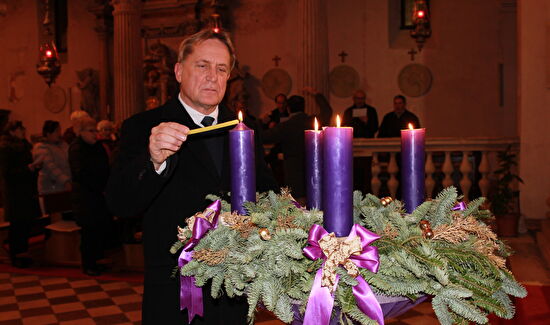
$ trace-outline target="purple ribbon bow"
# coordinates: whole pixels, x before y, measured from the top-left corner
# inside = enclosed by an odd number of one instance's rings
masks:
[[[321,287],[322,273],[322,268],[317,271],[308,301],[304,318],[304,325],[329,324],[330,318],[334,303],[334,295],[330,292],[334,292],[338,283],[338,275],[336,278],[335,287],[330,290],[326,287]],[[378,272],[379,266],[379,259],[377,247],[368,245],[380,238],[379,236],[356,223],[352,228],[348,238],[360,237],[362,250],[359,255],[351,255],[349,258],[355,265],[361,268],[365,268],[374,273]],[[383,312],[379,303],[367,282],[360,275],[356,277],[358,284],[352,288],[359,309],[369,317],[380,324],[384,324]],[[315,260],[320,258],[327,259],[318,242],[322,238],[329,233],[322,226],[318,225],[313,225],[310,229],[308,240],[309,245],[303,249],[304,255],[310,259]]]
[[[466,209],[466,205],[465,203],[461,201],[462,202],[458,202],[452,209],[452,211],[464,211]]]
[[[221,208],[221,200],[216,200],[206,208],[204,215],[208,218],[213,213],[212,223],[205,219],[196,216],[192,231],[192,236],[189,241],[185,244],[181,253],[178,259],[178,265],[180,268],[192,261],[193,249],[206,234],[209,230],[217,228],[218,220]],[[195,315],[203,316],[203,310],[202,289],[195,285],[195,278],[191,276],[180,276],[180,310],[187,308],[188,312],[188,323],[191,323]]]

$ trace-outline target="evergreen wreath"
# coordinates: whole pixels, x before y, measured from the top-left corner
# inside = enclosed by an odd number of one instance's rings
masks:
[[[490,212],[481,208],[484,198],[475,199],[461,210],[452,209],[459,199],[456,188],[450,187],[443,190],[435,199],[424,202],[410,214],[405,213],[401,202],[378,198],[371,194],[354,193],[354,222],[381,236],[373,245],[378,247],[380,262],[378,274],[361,268],[359,272],[377,295],[404,296],[414,300],[426,295],[432,296],[432,306],[441,324],[488,323],[488,313],[510,320],[516,311],[509,296],[524,298],[527,293],[505,266],[505,258],[510,255],[510,250],[483,221],[491,217]],[[303,209],[296,204],[287,190],[279,194],[272,192],[258,194],[257,203],[245,202],[248,216],[230,214],[230,204],[223,201],[218,227],[209,231],[193,250],[193,259],[183,267],[175,270],[174,275],[194,276],[196,286],[201,287],[211,280],[211,295],[215,298],[225,294],[230,297],[246,296],[249,305],[248,318],[253,323],[256,308],[262,305],[284,322],[289,323],[295,318],[293,306],[304,312],[316,272],[322,265],[322,259],[312,261],[303,255],[302,249],[306,246],[310,227],[314,224],[323,225],[322,211]],[[340,323],[348,323],[352,320],[364,324],[377,324],[358,308],[351,288],[358,282],[342,268],[337,268],[340,281],[335,293],[335,307],[340,313],[333,312],[333,317],[340,317]],[[179,228],[178,240],[170,250],[176,254],[191,236],[192,223],[198,214],[189,219],[187,228]],[[209,195],[207,199],[218,200],[217,196]]]

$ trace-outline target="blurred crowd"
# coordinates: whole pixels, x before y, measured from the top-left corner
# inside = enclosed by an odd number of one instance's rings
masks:
[[[41,135],[33,138],[32,143],[27,140],[25,125],[20,121],[10,121],[4,128],[0,141],[0,179],[5,221],[9,221],[8,240],[9,254],[12,265],[23,268],[32,266],[33,262],[28,253],[28,243],[35,220],[48,215],[47,206],[50,199],[55,197],[70,201],[70,208],[63,215],[63,220],[74,221],[80,228],[81,239],[80,248],[83,272],[89,275],[99,275],[106,267],[98,262],[103,259],[105,250],[133,238],[136,231],[137,220],[114,220],[107,207],[104,196],[104,191],[109,177],[110,165],[117,150],[118,140],[117,128],[113,122],[106,120],[97,122],[84,111],[80,110],[70,114],[71,125],[64,130],[58,121],[46,120],[43,125]],[[131,233],[120,230],[132,228]]]

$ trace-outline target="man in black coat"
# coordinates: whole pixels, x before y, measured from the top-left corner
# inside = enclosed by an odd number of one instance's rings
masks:
[[[346,109],[343,118],[343,125],[353,127],[354,138],[373,138],[378,130],[378,117],[376,109],[366,103],[366,93],[362,90],[356,90],[353,95],[353,105]]]
[[[420,122],[417,116],[413,113],[406,109],[406,98],[402,95],[396,95],[393,100],[394,111],[390,112],[385,115],[381,124],[378,136],[379,138],[400,137],[402,129],[407,129],[410,122],[413,128],[420,128]],[[388,162],[390,158],[389,154],[379,154],[379,160],[383,162]],[[401,184],[399,184],[396,193],[396,198],[401,199]],[[399,167],[401,166],[401,157],[400,153],[396,153],[396,160]],[[400,169],[396,178],[401,179]]]
[[[230,189],[228,158],[228,130],[187,136],[190,130],[211,123],[220,123],[236,118],[227,109],[218,105],[224,95],[227,81],[235,60],[233,47],[227,33],[204,30],[182,41],[174,74],[180,84],[180,94],[161,107],[135,115],[123,123],[120,144],[120,151],[114,165],[107,191],[108,201],[115,215],[124,216],[144,215],[143,227],[144,231],[145,276],[142,320],[144,324],[187,324],[187,310],[180,311],[179,298],[179,278],[171,278],[172,270],[177,264],[177,255],[173,255],[168,251],[176,238],[177,226],[185,226],[185,219],[209,205],[205,198],[208,193],[221,194]],[[246,300],[211,299],[209,287],[203,291],[204,307],[204,317],[195,317],[192,324],[246,324]],[[276,188],[274,181],[261,157],[256,157],[257,179],[257,191],[263,191]]]
[[[406,109],[406,98],[402,95],[396,95],[393,100],[394,111],[390,112],[385,115],[382,122],[380,126],[380,130],[378,136],[379,138],[396,137],[401,137],[401,129],[407,129],[409,123],[412,124],[413,128],[420,128],[420,123],[418,117],[413,113]]]
[[[101,266],[96,262],[104,257],[104,251],[107,247],[107,236],[112,228],[112,219],[105,201],[104,192],[109,176],[109,158],[104,147],[96,138],[97,133],[95,120],[90,117],[84,117],[75,124],[75,130],[78,135],[70,146],[68,156],[73,183],[72,195],[73,211],[77,223],[81,228],[81,240],[80,247],[83,271],[86,275],[96,276],[101,274]]]
[[[305,183],[305,157],[304,130],[312,129],[313,123],[313,119],[304,112],[305,104],[305,99],[301,96],[291,96],[287,101],[290,112],[288,120],[278,124],[274,127],[263,132],[263,140],[267,143],[281,144],[284,160],[283,159],[285,186],[289,187],[295,199],[303,205],[305,205],[305,198],[306,194]]]
[[[366,93],[362,90],[356,90],[353,95],[353,105],[344,111],[343,121],[343,125],[353,127],[353,138],[373,138],[378,130],[378,117],[376,109],[372,106],[366,104]],[[372,166],[372,156],[367,157],[354,157],[354,190],[359,190],[365,193],[371,192],[371,182],[372,174],[371,170]]]

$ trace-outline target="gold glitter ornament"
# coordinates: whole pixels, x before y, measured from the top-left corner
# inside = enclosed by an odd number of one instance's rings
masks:
[[[262,240],[266,241],[271,239],[272,238],[270,233],[268,229],[266,228],[261,228],[258,232]]]
[[[390,204],[393,200],[392,198],[388,196],[388,197],[381,198],[380,200],[381,204],[385,207]]]

